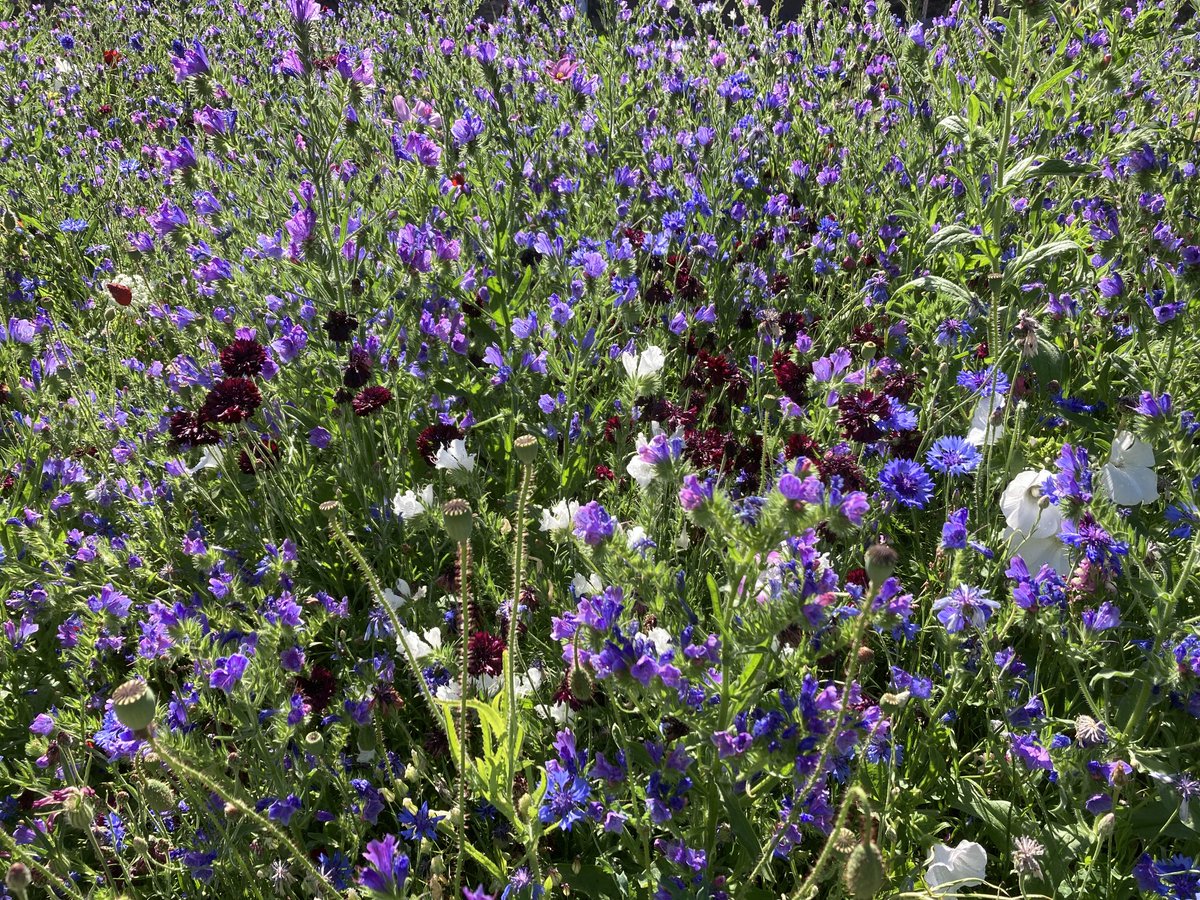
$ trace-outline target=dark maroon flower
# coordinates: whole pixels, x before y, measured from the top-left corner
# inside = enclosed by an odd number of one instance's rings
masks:
[[[350,351],[349,360],[343,371],[343,384],[347,389],[356,390],[364,386],[370,380],[373,364],[371,356],[365,350],[356,347]]]
[[[833,477],[841,477],[842,491],[861,491],[866,489],[867,482],[865,473],[852,454],[845,452],[836,453],[828,450],[817,463],[818,470],[824,483],[829,484]]]
[[[683,381],[683,387],[696,388],[708,391],[716,391],[723,387],[727,390],[729,398],[738,403],[745,395],[747,385],[746,378],[735,363],[722,354],[715,354],[703,349],[698,354],[692,370]]]
[[[199,415],[201,420],[208,422],[218,422],[224,424],[236,424],[249,418],[262,403],[262,397],[256,384],[250,379],[243,377],[229,377],[214,385],[204,402]]]
[[[626,227],[623,231],[624,236],[628,239],[633,247],[640,250],[643,246],[645,238],[645,232],[639,229],[631,227]]]
[[[610,468],[603,465],[597,465],[594,470],[595,477],[601,480],[612,481],[616,479],[615,472]]]
[[[790,461],[802,456],[815,463],[820,460],[821,451],[817,443],[807,435],[801,434],[791,434],[785,444],[784,453],[785,460]]]
[[[190,411],[178,411],[172,415],[168,426],[168,430],[175,444],[184,450],[197,446],[216,444],[220,438],[219,432],[208,422],[202,421],[198,415]]]
[[[838,399],[839,422],[845,438],[865,443],[879,440],[886,432],[881,422],[892,414],[891,399],[885,395],[875,393],[869,390],[862,390],[852,394],[843,395]]]
[[[239,454],[238,467],[245,475],[254,475],[258,471],[271,468],[281,457],[281,452],[276,441],[272,440],[269,436],[263,435],[260,440],[260,444],[254,448],[252,454],[244,450]]]
[[[896,458],[907,459],[915,459],[923,439],[923,433],[919,430],[915,429],[901,432],[897,431],[889,432],[887,439],[891,447],[891,455]]]
[[[267,359],[267,353],[265,347],[255,341],[246,339],[237,339],[221,350],[219,356],[221,367],[227,376],[251,377],[261,374],[263,366]]]
[[[564,675],[562,682],[552,697],[553,702],[561,704],[566,704],[571,710],[576,711],[582,708],[584,704],[571,692],[568,676]]]
[[[327,709],[338,687],[337,681],[332,671],[322,665],[316,665],[312,670],[311,674],[298,676],[295,680],[295,688],[302,696],[309,707],[313,715],[319,715]]]
[[[118,305],[126,307],[132,305],[133,296],[132,291],[128,286],[116,283],[108,283],[106,286],[110,294]]]
[[[352,401],[352,407],[355,415],[361,417],[369,415],[377,411],[389,403],[392,398],[391,390],[381,386],[366,387],[356,395]]]
[[[779,389],[791,400],[798,405],[806,404],[808,398],[806,384],[812,372],[812,368],[810,364],[801,365],[792,360],[789,354],[782,351],[775,351],[772,360],[772,370]]]
[[[882,391],[901,403],[909,402],[920,385],[920,377],[915,373],[908,373],[900,371],[890,373],[884,380]]]
[[[643,297],[644,301],[649,305],[656,306],[669,304],[672,299],[672,293],[665,285],[661,276],[655,276],[646,288]]]
[[[356,317],[340,310],[331,310],[327,315],[323,327],[330,339],[335,342],[341,343],[349,340],[358,327],[359,323]]]
[[[439,450],[449,446],[453,441],[464,438],[464,434],[456,425],[440,422],[425,428],[417,437],[417,448],[419,453],[429,465],[434,465],[436,455]]]
[[[790,279],[785,273],[777,273],[771,278],[770,288],[773,296],[777,296],[787,290],[790,285]]]
[[[875,324],[869,322],[852,329],[850,341],[855,344],[866,346],[872,346],[876,348],[877,353],[881,353],[886,345],[886,334],[882,335],[876,333]]]
[[[668,264],[676,267],[675,286],[678,296],[689,301],[695,301],[702,298],[705,293],[703,285],[691,272],[691,261],[685,257],[672,253],[668,258]]]
[[[503,657],[505,650],[505,644],[502,639],[483,631],[476,631],[470,638],[468,645],[468,673],[476,677],[485,673],[494,676],[501,674],[503,670]]]
[[[339,387],[334,395],[334,400],[335,404],[342,405],[348,404],[352,402],[355,396],[353,392],[344,387]]]

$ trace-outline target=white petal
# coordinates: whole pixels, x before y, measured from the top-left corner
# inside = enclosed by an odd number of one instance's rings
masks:
[[[1123,468],[1109,463],[1100,468],[1100,483],[1107,496],[1117,505],[1130,506],[1153,502],[1158,499],[1157,478],[1155,474],[1150,468],[1140,467]]]
[[[1122,431],[1117,433],[1114,439],[1110,453],[1110,464],[1125,468],[1137,468],[1142,467],[1152,469],[1155,465],[1154,453],[1152,445],[1137,438],[1129,432]]]

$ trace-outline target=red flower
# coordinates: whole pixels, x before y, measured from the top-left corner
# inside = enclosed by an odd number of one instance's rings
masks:
[[[363,387],[369,381],[373,365],[371,357],[366,351],[360,348],[354,348],[350,351],[348,364],[343,368],[343,383],[346,388],[353,390]]]
[[[174,442],[184,449],[192,447],[218,443],[220,436],[218,432],[210,423],[201,420],[198,415],[189,411],[179,411],[172,415],[169,422],[168,430]]]
[[[880,421],[887,418],[893,413],[890,398],[882,394],[878,395],[869,390],[861,390],[854,394],[843,395],[838,399],[839,423],[843,430],[843,436],[849,439],[865,443],[879,440],[886,433]]]
[[[123,55],[119,50],[110,49],[103,51],[103,58],[105,65],[111,68],[115,68],[119,62],[123,59]]]
[[[230,376],[252,377],[260,374],[267,359],[267,353],[265,347],[255,341],[246,339],[237,339],[220,351],[219,358],[223,371]]]
[[[327,315],[323,328],[332,341],[339,343],[348,341],[360,323],[354,316],[339,310],[331,310]]]
[[[468,671],[470,675],[478,676],[485,673],[494,676],[499,675],[503,670],[503,657],[505,650],[505,642],[500,638],[483,631],[477,631],[470,637],[468,645]]]
[[[132,304],[133,296],[131,289],[127,286],[115,283],[108,283],[106,286],[110,294],[117,304],[124,307],[128,307]]]
[[[772,360],[772,370],[778,386],[783,393],[791,400],[798,405],[804,405],[808,399],[806,383],[812,371],[811,364],[800,365],[793,361],[788,353],[778,350],[774,354]]]
[[[369,415],[377,411],[389,403],[392,398],[392,393],[386,387],[378,386],[366,387],[356,395],[352,401],[352,407],[355,415],[361,417]]]
[[[262,402],[262,397],[256,384],[247,377],[228,377],[214,386],[202,405],[199,416],[202,421],[226,424],[235,424],[250,418]]]

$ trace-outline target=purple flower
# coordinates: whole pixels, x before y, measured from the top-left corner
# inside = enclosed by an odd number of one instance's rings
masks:
[[[455,146],[460,147],[470,142],[483,133],[484,125],[482,118],[468,108],[464,113],[463,117],[455,121],[451,128],[451,132]]]
[[[978,629],[984,628],[994,611],[999,608],[999,603],[989,598],[987,589],[961,584],[947,596],[936,601],[932,608],[938,619],[945,627],[948,633],[959,633],[969,624]]]
[[[1149,392],[1143,391],[1140,396],[1138,404],[1134,407],[1133,411],[1150,418],[1164,418],[1170,414],[1172,409],[1172,399],[1170,394],[1164,393],[1157,397]]]
[[[680,504],[686,511],[694,511],[704,504],[711,501],[713,497],[713,487],[711,482],[706,481],[702,482],[693,474],[688,474],[683,479],[683,483],[679,493]]]
[[[44,713],[35,717],[29,728],[32,733],[47,736],[53,732],[55,725],[53,718]]]
[[[598,501],[592,501],[578,509],[575,517],[573,531],[574,535],[584,541],[588,546],[597,546],[612,536],[615,530],[615,521]]]
[[[399,852],[397,837],[387,834],[381,841],[371,841],[362,855],[368,864],[360,873],[359,884],[367,889],[384,894],[397,894],[406,881],[410,870],[410,862],[407,855]]]
[[[319,17],[321,13],[321,7],[317,0],[288,0],[287,5],[288,11],[298,24],[305,24]]]
[[[271,798],[267,808],[268,816],[271,820],[279,822],[286,827],[292,818],[301,808],[301,800],[294,794],[289,794],[285,799],[277,799]]]
[[[175,52],[180,54],[171,56],[171,63],[175,70],[175,83],[181,83],[189,77],[206,74],[210,71],[209,62],[205,50],[198,40],[194,40],[192,49],[183,49],[181,45],[177,46]]]
[[[309,441],[310,445],[318,449],[325,449],[331,441],[331,435],[329,431],[322,427],[317,426],[309,431]]]
[[[966,549],[967,543],[967,530],[968,508],[961,508],[951,513],[947,520],[943,525],[941,543],[942,547],[946,549]]]
[[[248,663],[248,658],[240,653],[218,659],[210,676],[210,687],[219,689],[228,693],[241,680]]]
[[[582,265],[584,274],[590,278],[596,279],[603,275],[607,268],[607,262],[602,254],[595,252],[585,253],[582,259]]]
[[[1128,554],[1128,545],[1113,538],[1103,527],[1098,524],[1090,512],[1086,512],[1080,519],[1077,526],[1068,520],[1063,522],[1058,538],[1065,544],[1083,551],[1087,559],[1098,566],[1110,561],[1116,571],[1121,571],[1118,557]]]
[[[1085,629],[1090,632],[1097,632],[1115,628],[1121,626],[1121,617],[1119,608],[1106,600],[1097,610],[1087,610],[1082,613],[1082,621]]]

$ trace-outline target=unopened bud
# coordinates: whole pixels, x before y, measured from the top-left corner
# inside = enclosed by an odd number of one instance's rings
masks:
[[[886,877],[883,859],[878,847],[869,841],[856,847],[848,859],[845,870],[845,885],[848,895],[856,900],[872,900],[885,885]]]
[[[879,541],[867,550],[865,556],[865,566],[871,585],[877,589],[894,573],[898,562],[898,554],[896,550],[886,543]]]
[[[9,868],[5,877],[5,884],[9,891],[22,898],[25,892],[32,883],[32,873],[26,865],[15,861]]]
[[[1115,825],[1115,816],[1112,812],[1108,812],[1097,820],[1094,827],[1097,837],[1101,840],[1105,840],[1112,835]]]
[[[307,733],[304,738],[304,749],[308,752],[314,755],[319,755],[322,751],[324,747],[324,738],[322,734],[314,730]]]
[[[113,695],[113,708],[117,719],[124,726],[137,733],[145,732],[154,720],[156,712],[156,698],[153,692],[144,681],[134,679],[126,682],[116,689]]]
[[[461,544],[469,541],[473,524],[473,516],[471,506],[467,501],[457,498],[444,503],[443,510],[444,527],[449,537],[455,542]]]
[[[538,444],[535,437],[529,434],[518,437],[514,442],[514,450],[517,457],[523,465],[530,465],[536,460],[538,453]]]

